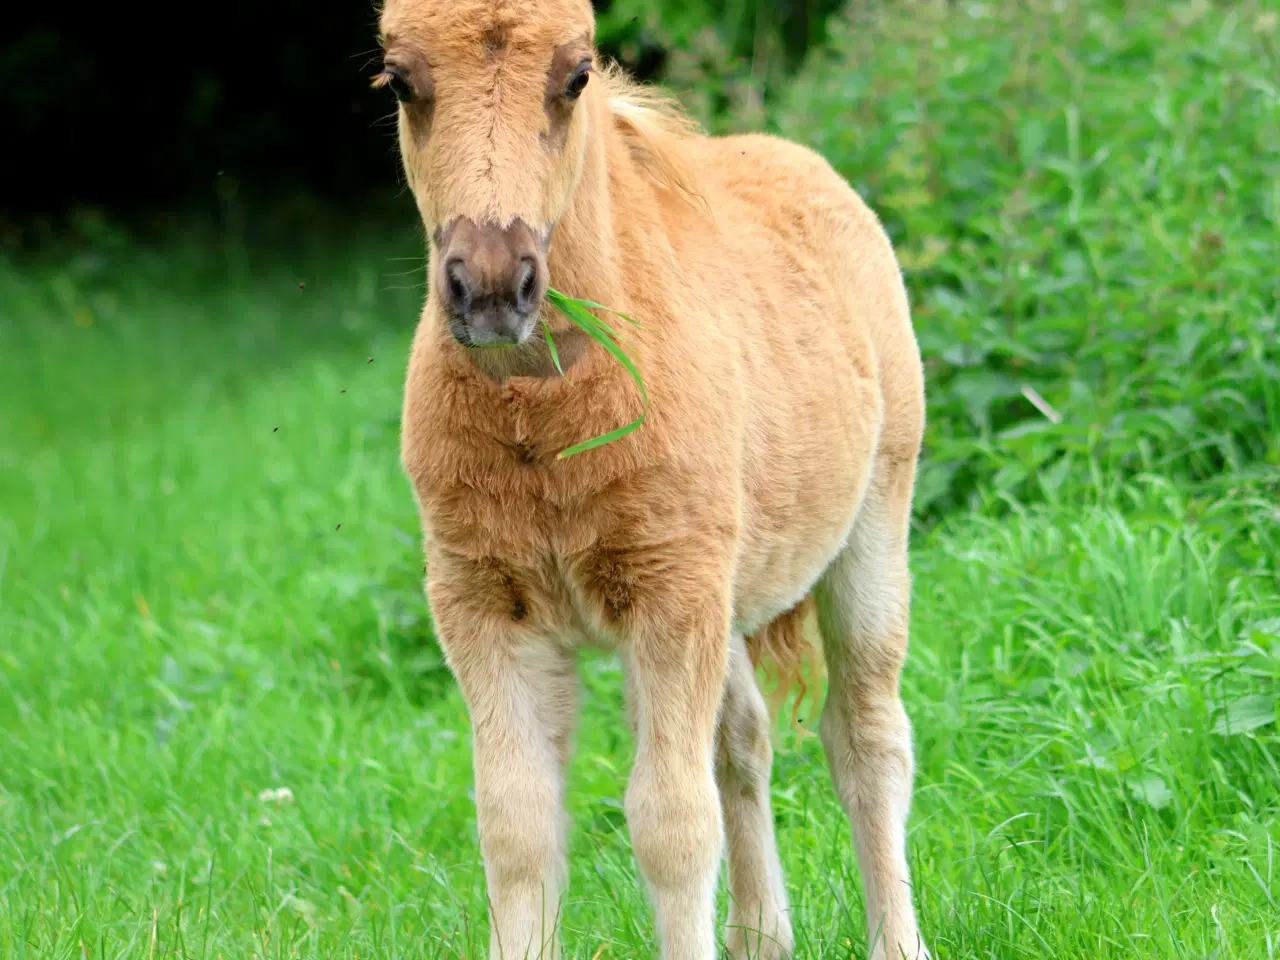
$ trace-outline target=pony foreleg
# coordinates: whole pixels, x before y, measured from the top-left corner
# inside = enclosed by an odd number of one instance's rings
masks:
[[[566,883],[566,821],[563,808],[564,768],[568,758],[576,683],[572,656],[551,644],[526,638],[513,645],[501,642],[469,645],[468,655],[459,655],[456,643],[450,659],[469,706],[473,730],[476,813],[487,882],[490,918],[490,960],[554,960],[558,958],[561,899]],[[449,648],[447,631],[440,636]]]
[[[636,859],[650,891],[654,906],[662,960],[713,960],[717,955],[714,915],[714,898],[723,840],[720,810],[713,770],[713,753],[717,713],[723,685],[728,638],[727,616],[716,616],[714,625],[677,636],[638,635],[626,652],[636,718],[637,754],[627,792],[625,807]]]

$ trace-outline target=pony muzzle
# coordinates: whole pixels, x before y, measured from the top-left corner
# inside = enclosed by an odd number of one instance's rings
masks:
[[[438,233],[439,265],[437,283],[451,333],[465,347],[507,346],[523,343],[532,337],[549,282],[547,259],[549,230],[540,234],[519,218],[504,226],[493,222],[479,223],[464,217],[455,219]]]

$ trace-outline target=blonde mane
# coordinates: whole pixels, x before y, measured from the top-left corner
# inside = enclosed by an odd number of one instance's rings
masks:
[[[696,168],[688,154],[687,145],[690,140],[704,135],[702,128],[671,95],[654,88],[642,85],[631,78],[616,64],[607,64],[601,72],[609,105],[617,128],[626,135],[634,158],[656,182],[689,199],[705,205],[698,190]]]

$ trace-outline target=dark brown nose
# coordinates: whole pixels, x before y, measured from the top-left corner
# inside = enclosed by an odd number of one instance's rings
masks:
[[[506,227],[493,223],[478,223],[461,217],[443,230],[439,238],[439,288],[453,334],[465,347],[523,343],[532,334],[538,311],[547,289],[546,242],[519,218]]]

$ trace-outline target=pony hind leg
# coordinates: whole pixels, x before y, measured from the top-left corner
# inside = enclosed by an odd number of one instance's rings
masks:
[[[905,846],[905,826],[910,804],[914,767],[911,728],[899,696],[899,679],[908,644],[909,581],[907,543],[914,462],[881,457],[849,542],[819,582],[816,597],[830,685],[819,727],[835,789],[850,820],[865,891],[871,960],[928,960],[929,954],[919,934],[912,901]]]
[[[769,713],[759,690],[743,638],[734,636],[729,653],[729,663],[716,736],[716,769],[729,866],[730,902],[725,944],[732,960],[778,960],[792,956],[793,938],[782,872],[778,856],[769,794],[772,757]]]

